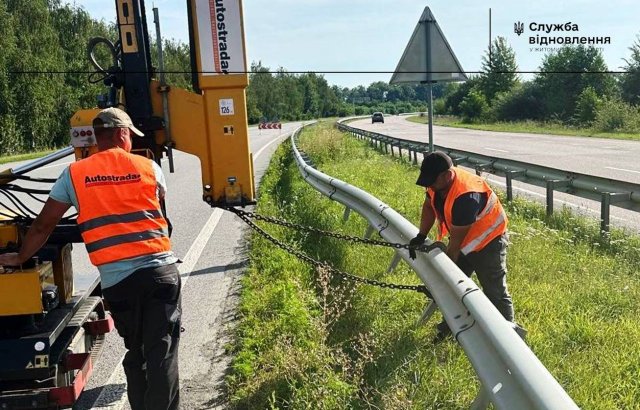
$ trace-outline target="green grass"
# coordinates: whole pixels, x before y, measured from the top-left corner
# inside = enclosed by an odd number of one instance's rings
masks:
[[[431,341],[438,316],[421,328],[415,326],[426,300],[418,293],[387,290],[343,282],[305,264],[254,234],[251,240],[251,265],[244,280],[240,311],[241,315],[232,373],[228,380],[234,408],[331,409],[451,409],[468,408],[479,388],[476,376],[461,348],[451,340],[434,346]],[[640,239],[615,231],[607,242],[599,239],[596,222],[575,217],[564,211],[545,221],[544,208],[519,199],[506,206],[510,219],[509,285],[514,299],[517,320],[529,330],[528,344],[582,409],[639,408],[640,382],[636,376],[640,370],[640,330],[637,319],[640,312]],[[352,139],[325,124],[304,131],[300,145],[322,171],[369,191],[417,224],[423,193],[414,183],[418,168],[396,158],[381,155],[361,141]],[[343,207],[318,193],[301,179],[286,143],[276,152],[261,184],[258,212],[317,227],[362,236],[367,223],[355,214],[344,224]],[[351,273],[396,283],[419,284],[417,277],[403,262],[393,274],[384,274],[392,255],[392,250],[352,244],[271,226],[265,226],[273,235],[316,258]]]
[[[14,162],[24,161],[39,158],[48,154],[54,152],[54,150],[43,151],[23,154],[8,156],[0,156],[0,164],[4,164]]]
[[[465,123],[456,117],[446,116],[437,116],[434,120],[434,125],[499,132],[511,132],[544,134],[591,137],[640,141],[640,134],[602,132],[588,128],[569,127],[558,123],[530,121],[485,123]],[[415,116],[406,118],[410,121],[418,123],[426,124],[428,120],[427,117]]]

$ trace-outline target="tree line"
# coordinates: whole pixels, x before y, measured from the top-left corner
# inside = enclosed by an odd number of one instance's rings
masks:
[[[89,76],[94,70],[87,57],[87,44],[92,37],[105,37],[115,42],[118,36],[115,25],[93,19],[83,8],[72,6],[61,0],[0,0],[0,156],[63,146],[69,142],[69,120],[77,109],[95,107],[97,96],[106,92],[99,75]],[[391,87],[382,82],[350,89],[329,85],[324,76],[314,73],[292,74],[281,68],[273,72],[258,62],[251,65],[250,84],[247,90],[249,122],[310,119],[332,116],[359,115],[380,111],[391,113],[425,110],[425,93],[422,86]],[[191,89],[189,44],[174,40],[165,40],[163,44],[165,70],[171,72],[166,78],[171,85]],[[112,66],[106,46],[95,51],[98,61],[103,68]],[[152,60],[157,67],[157,49],[152,35]]]
[[[69,142],[69,120],[76,109],[96,107],[96,97],[106,91],[99,77],[88,75],[95,70],[90,64],[86,48],[90,39],[99,36],[115,41],[118,35],[114,25],[93,19],[83,8],[71,6],[59,0],[0,0],[0,155],[4,155],[63,146]],[[562,48],[546,56],[534,80],[522,81],[517,74],[515,54],[504,38],[498,38],[492,43],[491,60],[488,49],[483,59],[483,73],[463,83],[435,85],[433,93],[436,100],[434,113],[459,115],[466,121],[505,121],[532,120],[555,121],[570,125],[593,126],[606,131],[638,132],[640,128],[640,39],[632,45],[623,76],[609,74],[600,50],[582,46]],[[426,85],[393,85],[380,81],[352,88],[330,85],[323,75],[314,72],[295,74],[280,68],[273,70],[255,61],[251,66],[247,98],[249,122],[299,120],[336,116],[367,115],[377,111],[391,114],[426,110]],[[163,45],[169,84],[187,89],[191,87],[189,45],[175,40],[164,40]],[[111,64],[107,50],[103,48],[95,52],[102,66],[107,68]],[[157,63],[157,51],[152,39],[152,60]],[[557,74],[557,72],[572,72],[581,74]]]
[[[491,50],[487,50],[482,61],[482,73],[463,83],[447,85],[443,96],[434,106],[434,113],[457,115],[467,122],[485,122],[530,120],[554,122],[576,127],[592,127],[600,131],[640,133],[640,37],[629,47],[630,55],[624,62],[623,73],[614,74],[610,72],[599,49],[585,46],[569,46],[560,48],[546,55],[533,79],[525,82],[517,75],[518,68],[514,51],[501,36],[491,43]]]

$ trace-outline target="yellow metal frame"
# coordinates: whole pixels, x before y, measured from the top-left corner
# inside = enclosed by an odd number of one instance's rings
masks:
[[[54,284],[52,262],[44,262],[33,269],[8,273],[0,275],[0,317],[5,316],[27,315],[32,314],[39,314],[43,313],[42,299],[42,290],[48,285]]]
[[[246,65],[246,52],[244,58],[244,73],[209,76],[202,75],[202,67],[200,51],[197,18],[193,18],[197,68],[199,75],[199,85],[202,91],[201,95],[174,88],[168,93],[171,136],[176,149],[196,155],[201,160],[203,197],[210,204],[229,204],[250,203],[255,201],[255,192],[252,157],[250,152],[245,89],[248,85],[248,77]],[[151,82],[154,114],[162,117],[162,99],[158,83]],[[221,115],[222,100],[233,100],[234,115]],[[243,20],[242,1],[237,0],[240,12],[241,32],[243,50],[246,50]],[[191,0],[192,15],[196,17],[196,2]],[[158,143],[164,142],[164,134],[159,132]]]
[[[17,225],[8,217],[0,215],[0,248],[6,248],[10,242],[17,245],[19,236]],[[2,210],[3,213],[8,214],[12,214],[8,211]]]

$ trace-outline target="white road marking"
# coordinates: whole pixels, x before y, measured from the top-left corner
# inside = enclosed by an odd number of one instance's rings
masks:
[[[50,168],[66,165],[70,164],[74,161],[68,161],[70,162],[66,162],[50,165],[38,168],[38,170]]]
[[[103,389],[91,408],[98,409],[121,410],[124,405],[128,400],[128,396],[126,390],[126,378],[122,364],[124,358],[123,354]],[[216,208],[211,215],[203,227],[183,259],[183,263],[179,265],[179,270],[182,280],[182,287],[184,287],[192,271],[199,259],[205,247],[213,233],[224,212],[220,208]],[[256,160],[264,151],[268,147],[292,133],[288,133],[278,137],[264,146],[253,156]]]
[[[264,150],[273,144],[277,142],[282,138],[284,137],[288,137],[291,133],[287,133],[281,137],[278,137],[261,148],[254,156],[255,160],[256,159],[264,152]]]
[[[606,169],[609,169],[614,170],[627,172],[636,173],[640,174],[640,171],[631,170],[619,168],[613,167],[608,167],[607,165]]]
[[[485,147],[484,149],[491,151],[501,152],[504,153],[508,153],[509,151],[498,149],[491,148]]]

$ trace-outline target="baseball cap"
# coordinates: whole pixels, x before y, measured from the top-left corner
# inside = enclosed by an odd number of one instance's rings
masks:
[[[130,116],[122,110],[113,107],[102,110],[96,117],[93,122],[93,128],[128,128],[135,134],[142,137],[144,134],[134,126]]]
[[[453,165],[451,158],[443,152],[435,151],[425,156],[422,163],[420,174],[416,182],[416,185],[428,187],[434,184],[436,179],[441,173],[450,169]]]

